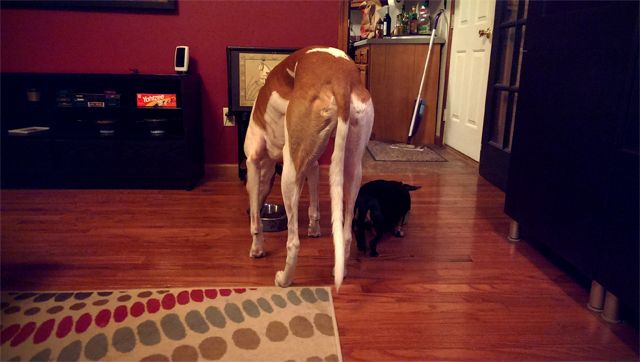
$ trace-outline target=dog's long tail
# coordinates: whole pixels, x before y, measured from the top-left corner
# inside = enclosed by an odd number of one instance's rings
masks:
[[[350,86],[342,90],[335,93],[337,106],[337,126],[333,152],[330,167],[330,183],[331,205],[332,231],[333,235],[335,259],[334,270],[334,278],[336,289],[338,291],[344,278],[345,270],[345,242],[343,233],[344,227],[344,166],[346,143],[349,129],[350,95]]]
[[[336,290],[340,288],[344,277],[345,261],[345,245],[343,232],[344,214],[344,194],[343,190],[344,180],[344,158],[346,141],[349,127],[347,121],[338,118],[338,122],[330,168],[330,179],[331,211],[332,229],[335,255],[334,274]]]

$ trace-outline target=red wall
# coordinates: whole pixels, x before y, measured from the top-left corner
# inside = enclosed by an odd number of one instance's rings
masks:
[[[176,45],[186,45],[190,47],[191,58],[197,62],[196,67],[202,78],[203,122],[205,145],[205,158],[207,163],[235,163],[237,159],[237,131],[235,127],[223,127],[221,108],[228,105],[226,51],[227,46],[284,47],[301,47],[313,44],[337,46],[339,0],[305,1],[224,1],[178,0],[178,12],[172,14],[99,11],[2,9],[0,13],[1,35],[1,71],[10,72],[128,73],[130,68],[137,68],[142,73],[173,73],[173,56]]]

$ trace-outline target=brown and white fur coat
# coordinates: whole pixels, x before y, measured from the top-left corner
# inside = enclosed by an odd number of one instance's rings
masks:
[[[253,108],[244,145],[244,151],[247,158],[247,190],[249,195],[252,242],[250,257],[265,257],[265,251],[260,210],[272,186],[275,164],[281,161],[283,166],[281,186],[288,223],[287,254],[285,269],[276,273],[275,284],[284,288],[291,284],[296,265],[300,243],[298,233],[298,205],[303,183],[307,179],[310,195],[308,236],[320,237],[318,201],[318,160],[324,151],[331,135],[335,132],[335,140],[330,169],[331,220],[335,255],[334,275],[336,288],[340,287],[345,274],[345,263],[350,251],[353,210],[362,177],[362,156],[372,130],[374,111],[370,95],[361,82],[358,69],[348,56],[339,49],[322,47],[308,47],[296,51],[281,62],[271,71],[259,93]]]

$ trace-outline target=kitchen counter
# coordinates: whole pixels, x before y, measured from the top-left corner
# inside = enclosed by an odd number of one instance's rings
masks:
[[[376,44],[429,44],[430,39],[431,35],[407,35],[405,36],[397,36],[389,38],[374,38],[361,40],[354,43],[354,46],[357,47],[365,45]],[[436,36],[434,39],[434,44],[444,44],[445,42],[444,38]]]

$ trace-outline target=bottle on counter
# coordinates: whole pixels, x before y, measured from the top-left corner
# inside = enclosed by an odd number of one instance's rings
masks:
[[[394,30],[394,35],[399,36],[399,35],[403,35],[404,31],[402,20],[402,13],[399,13],[396,17],[396,24]]]
[[[384,22],[382,18],[379,18],[376,24],[375,29],[375,38],[383,38],[384,32]]]
[[[404,5],[403,3],[402,16],[402,23],[403,31],[402,35],[406,35],[410,34],[410,15],[405,9]]]
[[[389,9],[387,6],[387,13],[384,18],[383,23],[384,23],[384,27],[383,36],[385,37],[389,37],[392,35],[391,22],[391,18],[389,13]]]
[[[409,33],[412,35],[417,35],[418,33],[418,20],[415,6],[413,6],[410,14]]]
[[[419,6],[418,17],[418,34],[423,35],[427,35],[431,33],[431,18],[429,10],[429,1],[425,1]]]

